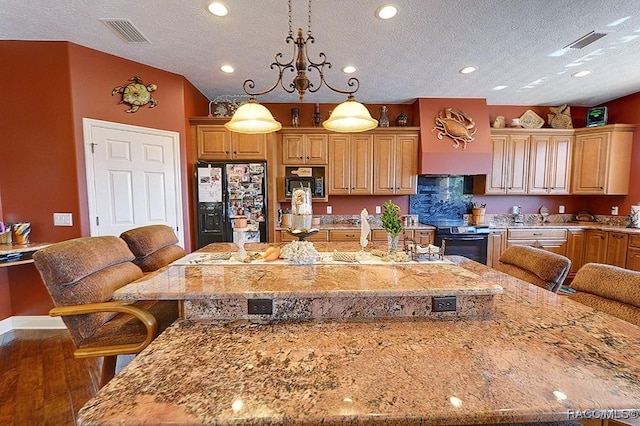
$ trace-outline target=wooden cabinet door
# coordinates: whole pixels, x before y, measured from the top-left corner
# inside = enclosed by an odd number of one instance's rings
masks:
[[[527,135],[511,135],[508,142],[507,149],[506,191],[507,194],[526,194],[527,190],[529,166],[528,161],[529,141],[530,137]]]
[[[607,234],[605,231],[593,230],[587,230],[586,233],[585,242],[584,263],[588,263],[592,262],[599,263],[606,263],[607,257]]]
[[[395,194],[395,167],[396,139],[394,135],[374,135],[374,151],[373,155],[374,161],[374,180],[373,193],[378,195]]]
[[[627,254],[626,261],[626,268],[632,270],[636,271],[640,271],[640,248],[636,247],[629,247]]]
[[[574,230],[568,229],[567,252],[567,256],[572,262],[569,274],[575,274],[584,264],[585,236],[585,230]]]
[[[591,134],[579,135],[576,138],[574,153],[575,153],[575,162],[573,172],[573,180],[572,193],[577,194],[603,194],[606,170],[607,149],[609,141],[609,134],[604,132]]]
[[[313,135],[306,135],[304,148],[305,162],[306,164],[323,165],[328,163],[328,135],[324,134]]]
[[[285,134],[282,139],[282,163],[289,165],[298,165],[304,163],[304,134]]]
[[[197,141],[198,159],[207,160],[227,160],[232,158],[231,147],[231,135],[224,127],[212,125],[210,126],[202,125],[197,127]]]
[[[488,240],[488,246],[487,263],[489,267],[494,267],[499,265],[499,259],[502,253],[506,247],[506,230],[494,230],[490,232]]]
[[[417,189],[418,155],[418,135],[397,135],[396,140],[395,167],[395,194],[410,195],[416,193]]]
[[[491,171],[487,179],[486,190],[486,194],[504,194],[506,191],[506,182],[507,150],[508,136],[504,135],[496,135],[491,136],[492,150],[492,154]]]
[[[346,195],[350,193],[350,167],[351,163],[350,156],[350,139],[349,135],[329,135],[329,160],[330,164],[329,171],[329,178],[328,195]]]
[[[231,134],[232,146],[232,153],[231,158],[235,160],[266,160],[266,140],[267,138],[265,134],[245,134],[230,132]]]
[[[573,145],[574,145],[574,136],[553,136],[550,154],[548,178],[549,187],[548,194],[570,194],[570,185]]]
[[[547,194],[550,186],[549,177],[550,164],[552,144],[550,136],[535,135],[531,137],[529,156],[529,171],[528,194]]]
[[[606,263],[612,265],[624,268],[626,267],[626,261],[629,235],[625,233],[613,232],[609,232],[607,238]]]
[[[372,190],[373,182],[373,135],[351,135],[350,148],[350,194],[355,195],[370,195],[374,192]]]

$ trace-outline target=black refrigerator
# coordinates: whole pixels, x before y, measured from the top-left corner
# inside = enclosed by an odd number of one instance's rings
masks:
[[[197,161],[196,166],[197,239],[198,249],[214,242],[233,242],[233,224],[236,216],[243,216],[247,218],[248,226],[245,235],[245,242],[267,242],[267,187],[266,174],[267,170],[265,162],[213,162]]]

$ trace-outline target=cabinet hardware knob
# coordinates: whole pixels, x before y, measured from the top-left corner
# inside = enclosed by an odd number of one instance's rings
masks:
[[[310,156],[305,157],[308,159],[306,160],[310,159]]]
[[[533,233],[534,236],[541,236],[544,234],[540,233]]]
[[[303,158],[303,156],[301,156],[298,158],[302,160]]]

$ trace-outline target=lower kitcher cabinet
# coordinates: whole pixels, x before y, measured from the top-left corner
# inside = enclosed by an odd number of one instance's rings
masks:
[[[572,261],[571,267],[569,272],[569,276],[573,277],[584,264],[585,238],[585,231],[581,229],[575,230],[569,229],[567,232],[567,257]]]
[[[585,240],[584,263],[606,263],[607,257],[607,235],[606,231],[594,230],[587,230],[585,234]]]
[[[625,233],[613,232],[608,232],[607,239],[606,262],[607,264],[625,268],[626,266],[627,251],[628,245],[629,235]]]
[[[628,243],[628,249],[626,257],[626,268],[632,270],[636,271],[640,271],[640,235],[630,235]]]

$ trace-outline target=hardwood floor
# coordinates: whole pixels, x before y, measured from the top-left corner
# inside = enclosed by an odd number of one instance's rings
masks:
[[[67,330],[14,330],[0,335],[0,425],[74,425],[78,411],[98,390],[100,360],[95,358],[77,359],[73,356],[74,347]]]

